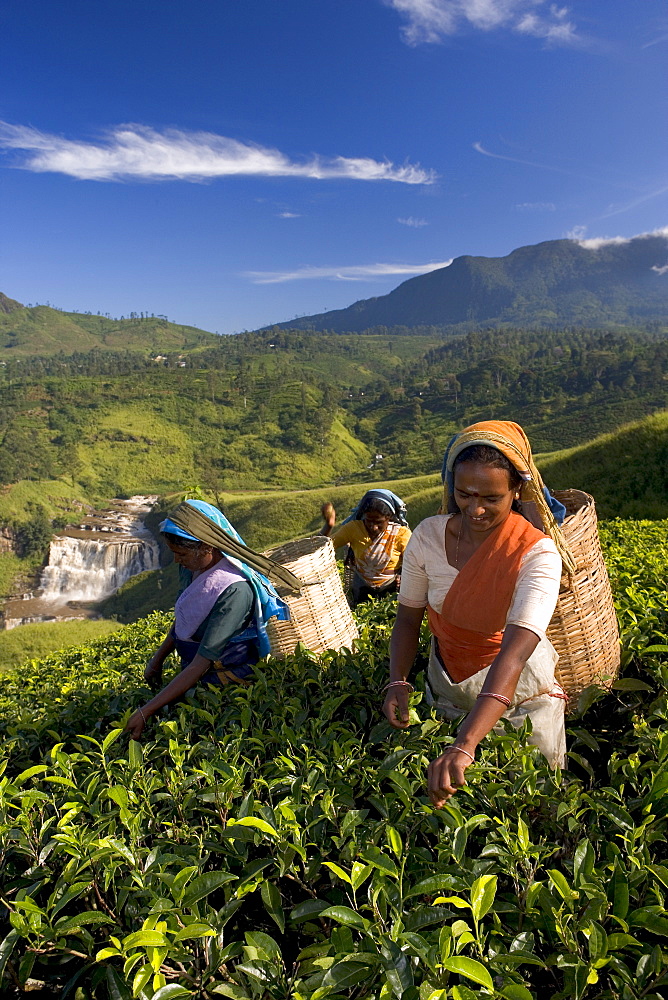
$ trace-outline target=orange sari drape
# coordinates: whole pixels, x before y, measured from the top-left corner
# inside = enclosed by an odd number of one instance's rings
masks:
[[[440,612],[428,606],[428,619],[430,628],[437,641],[441,661],[454,682],[459,683],[491,664],[498,653],[523,557],[545,534],[512,510],[506,520],[487,537],[458,574],[446,596]]]

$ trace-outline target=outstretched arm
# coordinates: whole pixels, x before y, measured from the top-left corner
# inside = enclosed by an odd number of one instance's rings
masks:
[[[424,615],[424,608],[415,608],[399,603],[390,643],[390,685],[394,681],[404,681],[408,678],[417,653],[421,623]],[[407,728],[409,724],[409,687],[401,685],[388,688],[382,710],[389,722],[396,728]]]
[[[428,775],[428,791],[434,806],[439,809],[465,783],[464,772],[471,763],[478,743],[491,731],[506,710],[505,704],[493,698],[485,697],[478,700],[459,730],[456,742],[430,764]],[[539,643],[539,637],[529,629],[516,625],[507,625],[499,653],[491,666],[481,691],[498,694],[512,701],[519,678],[527,660]]]
[[[134,713],[129,719],[125,728],[132,739],[140,739],[146,722],[153,715],[161,708],[179,699],[198,682],[211,666],[212,661],[202,656],[198,653],[187,667],[181,671],[152,699]]]

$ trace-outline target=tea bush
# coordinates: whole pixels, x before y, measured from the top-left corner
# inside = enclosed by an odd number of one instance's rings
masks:
[[[158,613],[91,645],[27,664],[0,682],[1,729],[0,836],[3,920],[0,966],[6,997],[29,987],[76,1000],[169,1000],[180,997],[262,1000],[473,1000],[477,997],[658,1000],[668,988],[665,843],[668,835],[668,659],[665,580],[668,524],[610,522],[603,531],[623,630],[624,674],[611,693],[589,688],[569,734],[571,771],[552,773],[522,731],[490,736],[481,747],[467,786],[443,809],[434,811],[425,794],[426,763],[453,738],[453,727],[435,722],[416,696],[416,722],[407,732],[395,732],[378,717],[393,610],[391,600],[358,610],[362,637],[357,651],[314,656],[308,651],[262,665],[250,688],[199,691],[152,724],[143,743],[127,742],[118,726],[147,694],[141,668],[167,627],[169,617]]]

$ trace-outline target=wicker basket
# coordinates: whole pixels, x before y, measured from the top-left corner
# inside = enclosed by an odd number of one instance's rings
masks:
[[[547,634],[560,657],[554,675],[570,698],[569,710],[576,709],[578,694],[593,682],[610,686],[617,675],[620,662],[620,649],[618,625],[608,576],[599,540],[594,500],[586,493],[577,490],[553,491],[555,497],[566,506],[567,515],[562,527],[564,537],[576,561],[577,571],[570,581],[566,576]]]
[[[356,570],[354,558],[349,547],[343,562],[343,569],[342,586],[348,603],[352,608],[352,588]]]
[[[290,610],[291,620],[287,622],[268,621],[267,628],[273,656],[282,657],[293,653],[298,642],[317,653],[329,649],[351,648],[359,634],[342,587],[331,540],[324,536],[314,536],[287,543],[263,553],[287,567],[306,584],[299,595],[284,598]]]

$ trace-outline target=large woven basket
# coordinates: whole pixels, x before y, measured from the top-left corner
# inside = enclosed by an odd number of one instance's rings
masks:
[[[269,621],[267,625],[272,655],[282,657],[293,653],[299,642],[315,653],[330,649],[351,648],[359,634],[342,586],[331,540],[324,536],[313,536],[287,543],[264,553],[288,568],[305,583],[300,595],[283,598],[289,607],[291,620],[287,622]]]
[[[589,494],[577,490],[553,491],[555,497],[566,506],[567,515],[562,527],[563,535],[576,562],[577,570],[569,582],[566,576],[547,634],[560,657],[554,675],[569,696],[571,712],[577,707],[577,698],[582,690],[593,683],[609,686],[617,676],[620,662],[620,649],[618,625],[608,575],[599,540],[594,500]]]

